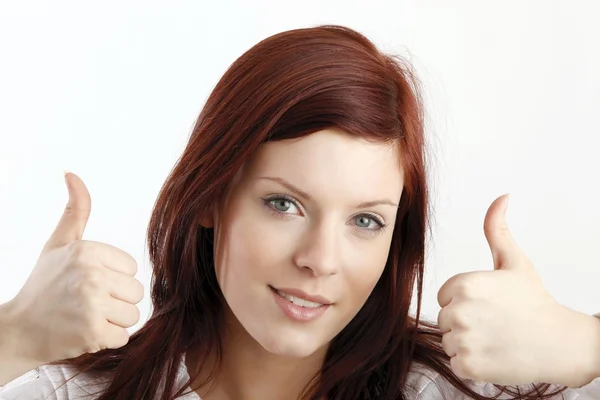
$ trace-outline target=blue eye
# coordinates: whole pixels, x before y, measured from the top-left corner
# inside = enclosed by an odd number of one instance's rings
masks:
[[[279,211],[284,212],[288,211],[291,206],[293,206],[292,202],[288,200],[284,199],[273,199],[275,200],[270,200],[269,202],[273,207]]]
[[[271,213],[278,217],[285,218],[292,215],[302,215],[299,207],[294,199],[287,195],[277,195],[272,197],[262,199],[265,205]],[[358,228],[359,231],[370,234],[383,233],[387,226],[377,214],[364,213],[353,217],[352,222],[347,223]]]
[[[296,208],[297,213],[299,210],[294,200],[291,199],[286,196],[280,196],[264,199],[263,200],[266,206],[270,208],[272,212],[273,211],[280,214],[294,214],[294,212],[290,212],[289,213],[290,209]]]
[[[369,229],[369,228],[374,221],[371,217],[363,215],[359,216],[354,219],[359,227]],[[377,225],[379,225],[378,222]]]
[[[381,229],[387,226],[378,217],[372,214],[362,214],[355,217],[356,225],[360,228],[364,230],[372,230],[376,231]],[[374,227],[373,225],[374,222]]]

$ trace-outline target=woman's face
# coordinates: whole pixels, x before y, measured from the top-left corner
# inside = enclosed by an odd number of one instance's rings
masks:
[[[235,177],[215,217],[215,263],[218,281],[229,308],[246,332],[267,351],[278,355],[305,357],[324,347],[347,325],[363,306],[383,271],[387,259],[403,184],[396,146],[370,143],[335,130],[324,130],[299,139],[264,143],[255,156]],[[306,303],[306,295],[318,297]]]

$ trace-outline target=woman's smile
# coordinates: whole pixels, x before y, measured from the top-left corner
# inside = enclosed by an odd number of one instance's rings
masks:
[[[323,315],[329,308],[332,304],[327,299],[320,300],[327,304],[310,301],[305,298],[292,295],[285,291],[278,290],[270,286],[268,287],[272,293],[276,303],[286,316],[295,321],[304,322],[314,321]]]

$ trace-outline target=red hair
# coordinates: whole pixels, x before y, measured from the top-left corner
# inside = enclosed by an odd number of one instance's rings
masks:
[[[451,371],[448,357],[441,347],[442,335],[436,325],[420,318],[426,240],[429,232],[429,195],[426,181],[427,147],[425,142],[423,110],[418,81],[407,62],[398,56],[385,54],[360,33],[339,25],[324,25],[279,33],[256,44],[230,66],[211,93],[195,124],[186,148],[161,189],[153,210],[147,233],[150,260],[153,267],[151,294],[153,313],[145,325],[131,336],[128,345],[53,363],[75,365],[79,371],[110,372],[111,381],[98,399],[148,399],[164,388],[163,399],[174,399],[186,389],[174,387],[182,356],[193,347],[199,349],[201,365],[211,352],[221,355],[224,299],[215,275],[213,256],[213,230],[202,227],[199,221],[222,196],[235,174],[263,142],[304,136],[328,128],[335,128],[355,136],[375,141],[399,144],[399,158],[404,174],[404,187],[388,259],[382,275],[367,302],[355,317],[331,342],[321,373],[305,390],[304,398],[353,399],[403,399],[407,397],[405,383],[414,360],[439,373],[452,385],[475,399],[483,399]],[[498,386],[521,398],[543,398],[550,385],[542,383],[523,396],[509,387]],[[417,299],[416,317],[408,315],[414,289]]]

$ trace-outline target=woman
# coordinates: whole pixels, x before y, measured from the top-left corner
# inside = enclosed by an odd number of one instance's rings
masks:
[[[188,144],[157,199],[148,230],[149,253],[154,270],[152,286],[153,315],[124,345],[122,337],[80,356],[57,361],[39,369],[39,378],[0,392],[0,398],[75,398],[86,393],[98,399],[383,399],[491,398],[501,390],[507,398],[586,398],[588,392],[600,399],[596,370],[576,368],[587,364],[578,356],[591,348],[591,339],[583,334],[565,357],[575,361],[551,370],[543,359],[521,371],[521,364],[508,365],[504,355],[521,354],[525,366],[532,358],[527,354],[490,347],[489,365],[476,367],[463,352],[469,345],[449,311],[440,314],[439,325],[419,320],[428,218],[428,195],[422,107],[415,78],[402,59],[382,54],[363,35],[342,26],[322,26],[283,32],[263,40],[241,56],[223,75],[200,114]],[[494,202],[486,219],[486,231],[496,263],[495,282],[515,275],[518,268],[527,285],[537,281],[507,237],[499,237],[503,197]],[[509,310],[519,315],[518,307],[535,310],[527,327],[535,333],[540,321],[579,324],[572,333],[593,331],[597,319],[564,310],[539,286],[532,286],[530,301]],[[441,310],[475,292],[459,278],[449,281],[440,291]],[[89,213],[89,195],[75,175],[69,175],[70,200]],[[490,336],[489,341],[519,347],[527,336],[521,332],[511,344],[507,337]],[[416,317],[408,315],[414,288],[418,297]],[[131,318],[108,318],[115,325],[131,326]],[[501,313],[491,315],[488,323],[506,324]],[[486,376],[510,386],[476,382]],[[538,342],[547,346],[549,334]],[[129,304],[140,300],[132,295]]]

